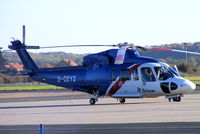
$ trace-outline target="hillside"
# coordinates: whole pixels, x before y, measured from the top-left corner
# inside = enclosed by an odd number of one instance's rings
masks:
[[[182,53],[166,51],[156,50],[149,50],[151,51],[144,52],[140,51],[140,53],[142,56],[153,57],[159,60],[160,61],[166,62],[170,64],[175,64],[179,62],[184,61],[185,63],[186,55],[186,54]],[[200,53],[200,42],[195,42],[197,43],[192,43],[180,44],[176,43],[172,44],[167,44],[159,46],[153,46],[156,47],[172,49],[185,50],[186,50],[186,44],[187,46],[187,51],[198,52]],[[195,62],[199,67],[200,65],[200,56],[198,55],[187,54],[188,61],[188,63],[191,62]]]
[[[47,63],[53,65],[54,65],[61,61],[62,60],[66,59],[70,59],[74,61],[80,65],[82,62],[82,57],[86,54],[76,54],[61,52],[47,52],[45,53],[30,53],[31,56],[37,65],[39,65]],[[7,61],[8,63],[12,62],[16,62],[22,64],[21,61],[15,52],[5,52],[4,51],[3,56]]]

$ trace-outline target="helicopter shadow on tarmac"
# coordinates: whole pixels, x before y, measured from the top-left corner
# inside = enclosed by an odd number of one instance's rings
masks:
[[[4,107],[0,107],[0,109],[22,109],[37,108],[51,108],[66,107],[83,107],[87,106],[85,107],[91,106],[91,107],[98,106],[109,106],[114,105],[112,106],[117,105],[131,105],[135,104],[133,105],[149,104],[157,103],[159,102],[137,102],[133,103],[126,103],[122,104],[118,103],[113,103],[101,104],[97,104],[93,106],[89,105],[91,104],[80,104],[64,105],[46,105],[30,106],[12,106]]]

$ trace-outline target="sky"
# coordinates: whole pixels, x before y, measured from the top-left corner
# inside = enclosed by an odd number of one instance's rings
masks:
[[[190,42],[200,42],[200,9],[199,11],[200,0],[0,0],[0,45],[5,50],[10,43],[12,37],[22,40],[22,25],[26,25],[26,45],[52,46],[82,44],[117,44],[123,42],[133,43],[137,45],[147,46],[173,43]],[[84,48],[67,48],[40,50],[30,50],[34,52],[51,51],[63,51],[71,53],[90,53],[97,52],[108,49],[103,47],[91,48],[93,47],[88,47]]]

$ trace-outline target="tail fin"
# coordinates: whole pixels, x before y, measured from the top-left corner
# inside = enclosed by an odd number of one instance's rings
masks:
[[[13,50],[17,50],[16,51],[22,62],[24,66],[24,67],[28,73],[34,73],[38,68],[30,56],[26,50],[26,46],[25,45],[20,42],[22,41],[16,40],[11,42],[12,44],[13,45],[9,45],[9,48]]]

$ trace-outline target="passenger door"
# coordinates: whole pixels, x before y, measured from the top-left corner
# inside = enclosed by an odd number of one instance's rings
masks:
[[[150,67],[141,67],[140,70],[141,83],[141,87],[142,88],[138,87],[138,90],[136,90],[144,95],[151,95],[155,94],[157,89],[160,89],[159,85],[160,85],[158,81],[156,79],[155,71]]]

